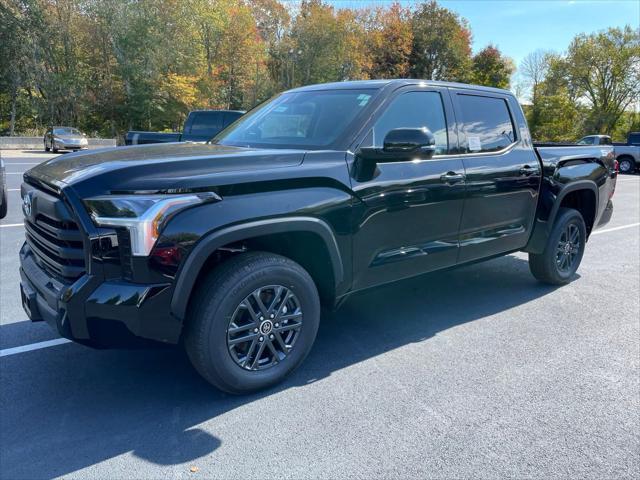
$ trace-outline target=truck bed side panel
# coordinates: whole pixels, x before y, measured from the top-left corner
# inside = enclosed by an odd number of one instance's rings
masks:
[[[577,190],[590,190],[594,192],[596,204],[593,226],[588,226],[588,231],[597,226],[601,219],[615,188],[616,175],[614,161],[614,150],[612,146],[551,146],[539,147],[534,147],[543,165],[543,178],[541,188],[539,204],[534,232],[526,250],[536,253],[540,252],[549,233],[559,207],[565,195]]]

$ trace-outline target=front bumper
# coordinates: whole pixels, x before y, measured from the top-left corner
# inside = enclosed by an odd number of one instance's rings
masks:
[[[183,324],[169,313],[172,289],[170,284],[138,284],[116,279],[103,280],[87,273],[72,283],[67,283],[56,278],[39,265],[28,245],[24,244],[20,252],[21,297],[24,310],[32,321],[45,321],[62,336],[77,342],[96,347],[128,347],[138,343],[143,339],[177,344]]]
[[[65,150],[81,150],[88,149],[88,144],[69,143],[61,142],[54,142],[54,145],[56,149]]]

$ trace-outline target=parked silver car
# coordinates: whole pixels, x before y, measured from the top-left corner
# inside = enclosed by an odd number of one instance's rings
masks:
[[[75,151],[88,148],[88,140],[85,134],[84,134],[77,129],[72,127],[63,127],[52,127],[48,129],[44,136],[44,147],[45,151],[52,151],[56,153],[60,150],[71,150]]]

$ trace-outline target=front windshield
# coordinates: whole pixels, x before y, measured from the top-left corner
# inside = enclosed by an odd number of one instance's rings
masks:
[[[375,91],[370,89],[363,90],[322,90],[285,93],[258,107],[241,118],[213,139],[213,143],[224,145],[276,148],[293,148],[320,149],[330,146],[343,134],[358,115],[368,104]]]
[[[80,131],[74,128],[70,127],[65,127],[61,128],[55,128],[53,133],[57,135],[81,135]]]

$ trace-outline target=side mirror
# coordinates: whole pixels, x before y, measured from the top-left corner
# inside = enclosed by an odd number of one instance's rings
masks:
[[[382,163],[404,161],[415,159],[428,159],[432,157],[436,151],[435,138],[428,128],[400,128],[389,131],[384,139],[382,149],[374,147],[365,147],[360,149],[357,153],[359,157],[370,161]]]
[[[399,154],[404,153],[429,158],[434,154],[436,149],[435,144],[435,137],[427,127],[419,129],[415,128],[400,128],[389,131],[385,137],[383,143],[383,151],[388,153]]]

